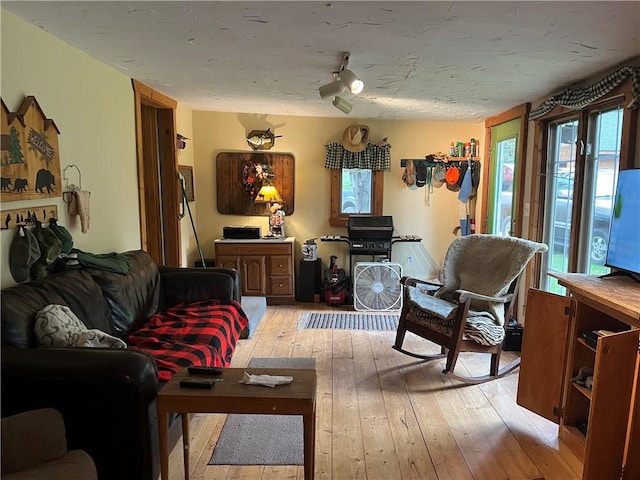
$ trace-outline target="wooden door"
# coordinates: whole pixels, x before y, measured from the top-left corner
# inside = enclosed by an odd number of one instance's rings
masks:
[[[156,263],[160,265],[179,266],[181,257],[179,210],[181,195],[179,188],[176,143],[175,113],[177,102],[133,79],[133,87],[135,95],[136,130],[136,143],[137,147],[141,245],[143,250],[147,251]]]
[[[521,361],[517,397],[518,404],[558,424],[561,412],[564,377],[567,361],[569,330],[570,324],[569,320],[571,300],[569,298],[530,288],[528,296],[526,316],[521,353]]]

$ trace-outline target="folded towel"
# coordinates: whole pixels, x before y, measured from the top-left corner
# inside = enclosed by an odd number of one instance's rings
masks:
[[[288,376],[260,375],[256,375],[245,372],[243,378],[238,382],[251,385],[262,385],[267,386],[273,388],[277,385],[281,385],[288,384],[292,383],[294,377]]]
[[[81,229],[82,233],[86,233],[88,231],[90,224],[90,208],[89,204],[90,200],[90,192],[85,190],[72,190],[71,200],[68,209],[69,215],[80,215]]]

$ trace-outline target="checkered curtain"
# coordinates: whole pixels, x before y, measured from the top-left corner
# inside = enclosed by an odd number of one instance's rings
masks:
[[[345,149],[340,143],[333,142],[326,145],[326,153],[325,168],[332,169],[353,169],[357,168],[361,169],[380,170],[390,170],[391,166],[390,153],[391,145],[387,145],[380,147],[374,144],[369,143],[365,149],[361,152],[351,152]]]
[[[576,110],[581,109],[609,92],[619,85],[629,77],[633,76],[632,95],[632,100],[627,107],[634,108],[640,104],[640,68],[626,66],[608,75],[601,80],[589,86],[580,88],[568,88],[562,92],[551,97],[535,109],[530,112],[529,116],[529,120],[534,120],[543,116],[552,110],[555,105],[559,105]]]

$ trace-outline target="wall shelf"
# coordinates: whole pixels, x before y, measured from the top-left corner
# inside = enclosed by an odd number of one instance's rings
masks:
[[[458,166],[462,163],[466,163],[470,157],[463,158],[459,157],[450,157],[448,161],[437,161],[422,159],[412,159],[415,164],[423,164],[428,167],[433,167],[439,164],[442,164],[454,166]],[[406,167],[408,159],[400,159],[400,167]],[[474,162],[479,162],[481,158],[477,157],[473,157],[470,159]]]

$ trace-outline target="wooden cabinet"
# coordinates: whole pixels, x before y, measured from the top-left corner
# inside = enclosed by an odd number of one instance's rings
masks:
[[[265,296],[270,303],[293,301],[295,297],[294,256],[293,250],[295,243],[294,236],[281,240],[215,240],[216,262],[217,266],[235,268],[240,272],[242,283],[242,295],[249,296]]]
[[[640,459],[637,454],[626,454],[638,448],[638,440],[627,433],[639,430],[639,406],[633,399],[638,396],[638,346],[640,334],[640,285],[629,278],[619,277],[600,278],[582,274],[554,274],[568,290],[571,297],[564,297],[533,289],[529,291],[517,399],[518,404],[559,424],[559,436],[583,462],[583,480],[632,478],[638,471]],[[588,388],[575,381],[581,368],[593,370],[593,388]],[[600,337],[594,347],[582,339],[582,333],[605,329],[611,332]]]

